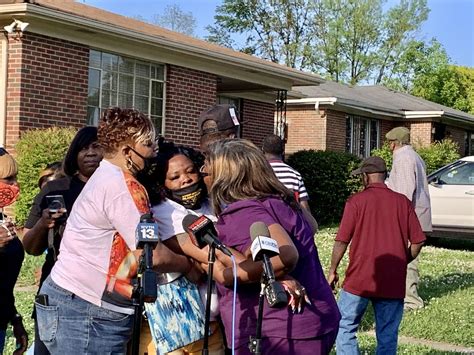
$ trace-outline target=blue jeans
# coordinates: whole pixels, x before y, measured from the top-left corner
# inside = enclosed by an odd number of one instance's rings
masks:
[[[403,315],[403,299],[396,299],[366,298],[355,295],[341,289],[339,297],[338,304],[341,314],[341,318],[339,326],[339,331],[336,340],[336,353],[345,355],[360,354],[356,334],[362,318],[367,308],[369,301],[371,301],[374,309],[376,329],[375,328],[377,343],[376,354],[385,355],[396,354],[397,350],[398,329]]]
[[[133,323],[133,315],[123,314],[99,307],[78,297],[72,293],[60,287],[49,278],[42,285],[40,293],[48,295],[49,301],[48,306],[35,303],[39,335],[41,340],[52,354],[126,354],[127,341],[131,338]]]

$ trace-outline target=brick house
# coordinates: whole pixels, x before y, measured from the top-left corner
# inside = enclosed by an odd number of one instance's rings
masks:
[[[167,138],[182,144],[196,145],[198,140],[196,118],[208,107],[217,103],[233,103],[239,108],[243,121],[241,136],[260,144],[264,136],[273,132],[276,103],[285,101],[287,92],[295,85],[317,85],[324,81],[318,76],[302,72],[142,22],[69,0],[0,0],[0,28],[5,29],[0,37],[0,145],[12,150],[22,131],[52,126],[83,126],[87,124],[97,124],[101,111],[109,106],[134,107],[150,115],[159,131]],[[280,125],[284,123],[284,111],[280,110],[277,121]]]
[[[296,87],[292,89],[301,93],[304,98],[287,100],[287,112],[288,138],[286,146],[286,154],[305,149],[344,151],[366,158],[372,149],[381,147],[388,131],[397,126],[407,126],[411,131],[411,144],[425,145],[448,137],[460,144],[460,155],[474,155],[474,116],[466,113],[407,94],[397,92],[381,86],[363,86],[353,87],[328,81],[318,86]]]

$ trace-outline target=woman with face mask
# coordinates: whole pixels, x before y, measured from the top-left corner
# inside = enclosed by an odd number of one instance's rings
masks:
[[[77,132],[68,149],[62,165],[65,176],[48,182],[35,198],[27,220],[25,224],[25,233],[22,241],[27,254],[38,256],[43,254],[45,250],[48,250],[41,272],[39,289],[50,272],[58,256],[60,243],[66,223],[67,215],[72,209],[74,203],[88,180],[98,167],[103,155],[102,149],[97,140],[97,127],[83,127]],[[63,209],[53,214],[48,203],[50,196],[62,196],[65,204]],[[37,325],[35,321],[35,340],[34,351],[35,355],[50,354],[39,338]]]
[[[99,166],[88,180],[72,207],[63,235],[57,260],[49,276],[43,284],[35,302],[39,335],[41,340],[52,354],[86,353],[125,354],[127,345],[132,333],[134,314],[132,296],[134,288],[132,282],[137,273],[138,260],[143,251],[136,249],[135,232],[141,216],[150,212],[148,197],[144,188],[136,179],[136,175],[147,167],[148,159],[155,156],[155,129],[151,120],[141,112],[131,109],[111,108],[104,111],[98,127],[98,141],[105,155]],[[179,255],[172,255],[170,250],[161,243],[153,251],[153,265],[159,268],[167,261],[182,262],[182,270],[189,266],[185,257],[181,261]]]
[[[205,158],[199,153],[191,148],[162,142],[159,146],[159,151],[153,165],[154,169],[146,174],[141,174],[139,178],[147,189],[152,206],[153,215],[157,217],[159,235],[163,243],[178,253],[182,253],[202,259],[207,259],[207,253],[193,245],[189,241],[189,237],[183,228],[182,223],[185,216],[189,214],[204,215],[210,219],[216,221],[209,204],[206,187],[198,170]],[[218,314],[217,294],[215,292],[211,301],[211,322],[210,326],[211,334],[209,338],[209,354],[216,355],[224,354],[224,347],[223,338],[216,318]],[[190,280],[198,283],[199,289],[204,305],[207,285],[202,279],[203,271],[198,264],[193,261],[192,266],[185,275]],[[198,340],[180,349],[168,353],[168,355],[197,354],[202,352],[203,340]],[[146,345],[148,353],[156,353],[149,330],[142,330],[142,342]],[[181,272],[171,272],[159,278],[164,282],[171,282],[183,276]]]
[[[16,339],[17,347],[15,354],[22,354],[27,350],[28,340],[27,334],[24,328],[21,315],[16,310],[13,290],[23,262],[24,254],[22,245],[16,234],[15,225],[4,213],[3,209],[13,203],[17,198],[20,191],[16,179],[18,170],[16,161],[4,148],[0,148],[0,352],[2,354],[5,342],[6,330],[10,323],[13,328],[13,333]]]

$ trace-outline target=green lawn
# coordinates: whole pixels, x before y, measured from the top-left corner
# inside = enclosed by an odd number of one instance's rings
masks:
[[[405,314],[401,325],[400,334],[410,337],[447,343],[474,348],[474,281],[474,260],[472,251],[474,243],[463,243],[462,247],[471,250],[448,249],[453,243],[448,242],[444,244],[436,242],[436,246],[427,246],[423,248],[420,261],[421,282],[419,292],[426,303],[426,307],[421,310]],[[17,307],[24,317],[25,325],[30,335],[30,340],[33,340],[33,323],[30,317],[34,294],[30,286],[34,284],[34,270],[42,264],[43,257],[36,257],[26,256],[18,283],[19,288],[16,292],[16,303]],[[334,237],[336,228],[323,228],[316,237],[316,242],[323,267],[326,273],[329,265]],[[446,351],[438,351],[426,346],[414,345],[399,345],[399,354],[446,354]],[[372,354],[375,350],[375,341],[373,337],[364,333],[359,336],[362,354]],[[373,315],[369,308],[361,326],[362,331],[373,330]],[[14,348],[14,342],[11,333],[7,333],[7,346],[4,354],[11,354]],[[347,262],[346,257],[340,267],[339,274],[343,275]],[[457,354],[453,352],[448,354]]]

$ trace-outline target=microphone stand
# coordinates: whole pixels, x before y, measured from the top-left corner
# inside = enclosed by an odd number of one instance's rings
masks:
[[[263,313],[265,293],[265,289],[266,285],[262,276],[261,286],[261,290],[259,295],[258,314],[257,318],[256,335],[254,336],[250,336],[249,349],[252,354],[261,355],[261,341],[262,337],[261,334],[263,317]]]
[[[206,308],[205,313],[204,336],[202,354],[207,355],[209,354],[209,345],[208,345],[210,325],[210,314],[211,300],[213,280],[213,270],[215,259],[215,247],[212,243],[209,247],[208,260],[208,270],[207,289]]]

